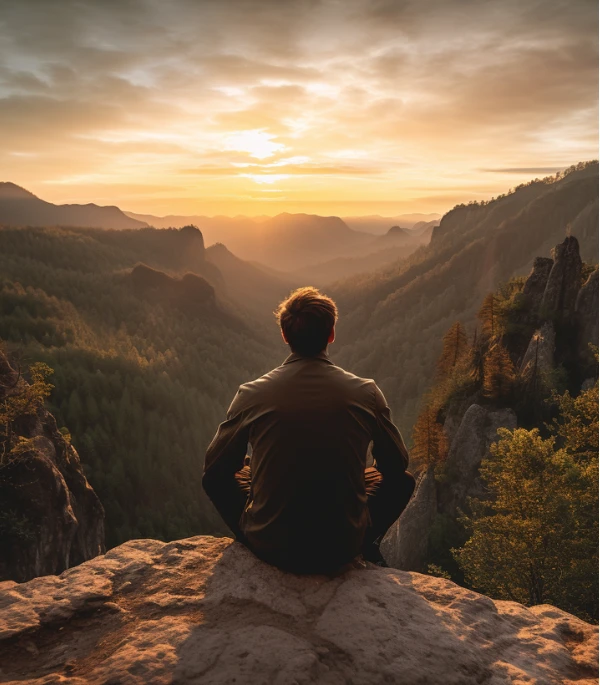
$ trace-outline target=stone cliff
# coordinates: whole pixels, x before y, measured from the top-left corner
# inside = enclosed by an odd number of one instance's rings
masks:
[[[0,681],[14,685],[95,685],[230,684],[257,685],[325,684],[468,685],[595,683],[597,675],[597,628],[549,605],[528,608],[513,602],[495,601],[439,578],[356,563],[336,577],[290,575],[264,564],[243,547],[227,538],[198,537],[165,544],[154,540],[133,540],[58,576],[45,576],[20,585],[12,582],[0,583]]]
[[[582,262],[576,237],[569,236],[552,250],[552,258],[536,258],[520,293],[514,323],[526,334],[503,341],[509,349],[522,390],[538,383],[551,392],[554,372],[566,374],[569,388],[576,395],[586,379],[597,376],[597,364],[589,345],[598,345],[598,268],[588,268],[586,281],[582,285]],[[484,499],[488,496],[479,479],[479,467],[483,459],[489,456],[491,444],[497,440],[497,430],[502,427],[512,429],[520,425],[514,407],[502,403],[497,406],[479,391],[466,398],[455,399],[443,408],[443,428],[449,449],[442,469],[421,475],[412,501],[382,541],[381,549],[388,563],[397,568],[409,571],[421,571],[427,568],[430,537],[436,523],[446,526],[442,537],[449,538],[457,529],[453,526],[461,511],[468,509],[468,498]]]
[[[104,510],[98,498],[86,479],[76,450],[58,429],[53,416],[41,406],[30,412],[24,412],[11,423],[12,439],[27,438],[26,448],[15,459],[8,453],[6,439],[0,440],[0,580],[8,579],[24,581],[36,576],[58,573],[104,552]],[[5,355],[0,350],[0,408],[4,407],[10,398],[21,398],[29,385],[9,363]]]

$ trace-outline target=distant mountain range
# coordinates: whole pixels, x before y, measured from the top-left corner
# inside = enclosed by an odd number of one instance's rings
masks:
[[[410,213],[387,217],[377,215],[341,217],[345,224],[353,230],[381,235],[387,233],[390,227],[396,225],[406,228],[417,228],[425,224],[438,223],[442,215],[435,213]],[[213,223],[218,229],[224,224],[228,224],[240,222],[246,222],[254,224],[264,222],[272,217],[260,216],[249,217],[241,215],[233,217],[222,216],[210,217],[202,215],[169,215],[161,217],[149,214],[143,214],[126,211],[127,216],[146,223],[157,228],[179,228],[185,225],[201,225],[210,228]]]
[[[100,206],[93,204],[80,205],[76,204],[56,205],[42,200],[30,192],[13,183],[7,182],[0,182],[0,225],[15,226],[58,226],[127,229],[145,228],[148,224],[129,217],[116,206]]]
[[[101,207],[93,204],[83,205],[55,205],[40,199],[28,191],[12,183],[0,183],[0,225],[13,226],[53,226],[116,229],[163,228],[180,228],[187,225],[194,225],[201,229],[207,244],[218,243],[224,244],[230,252],[245,260],[259,262],[276,271],[289,273],[291,282],[301,282],[307,279],[314,284],[321,285],[379,267],[396,259],[408,256],[421,245],[429,241],[432,227],[437,225],[437,220],[424,221],[419,219],[436,215],[404,215],[394,220],[404,220],[409,226],[392,225],[396,222],[378,217],[366,217],[368,227],[387,221],[386,232],[382,235],[353,229],[339,217],[283,213],[273,217],[237,217],[174,216],[160,217],[123,212],[118,207]],[[359,223],[360,217],[353,220]]]
[[[207,243],[220,242],[235,254],[245,259],[259,262],[279,271],[291,272],[296,279],[311,278],[315,284],[322,284],[359,273],[409,255],[419,246],[428,243],[432,228],[439,222],[435,219],[428,222],[420,221],[413,224],[413,228],[393,226],[394,220],[389,220],[385,235],[376,235],[372,233],[353,229],[342,219],[334,216],[326,217],[316,215],[283,213],[276,216],[255,218],[242,217],[169,216],[165,217],[128,213],[128,215],[158,228],[175,227],[192,224],[200,228]],[[418,215],[408,215],[413,218]]]
[[[352,229],[377,234],[383,234],[387,232],[390,226],[395,225],[408,228],[417,228],[417,225],[428,224],[435,222],[439,223],[442,215],[435,213],[413,213],[411,214],[403,214],[391,217],[386,217],[378,215],[343,217],[346,224]]]

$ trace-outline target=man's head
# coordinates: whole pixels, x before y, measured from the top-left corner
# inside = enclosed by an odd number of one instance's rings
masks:
[[[337,307],[332,299],[320,293],[315,287],[303,287],[292,292],[288,298],[281,303],[275,313],[280,326],[283,338],[290,346],[293,352],[306,356],[313,356],[325,350],[328,343],[333,342],[335,335],[334,328],[337,318]]]

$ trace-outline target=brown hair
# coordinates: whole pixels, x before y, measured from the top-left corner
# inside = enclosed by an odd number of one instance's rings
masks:
[[[315,287],[302,287],[292,292],[287,299],[281,302],[275,313],[278,322],[285,337],[293,352],[306,356],[313,356],[321,352],[326,348],[331,331],[337,319],[337,307],[332,299],[322,294]]]

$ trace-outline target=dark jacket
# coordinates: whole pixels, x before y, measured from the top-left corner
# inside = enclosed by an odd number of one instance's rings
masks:
[[[206,454],[202,485],[232,531],[264,559],[283,566],[316,557],[333,565],[346,563],[358,554],[369,519],[364,476],[368,447],[372,441],[372,455],[384,479],[401,478],[407,466],[408,456],[402,437],[392,421],[386,400],[373,380],[360,378],[333,364],[324,352],[314,357],[291,354],[282,365],[257,380],[241,385]],[[250,495],[239,519],[239,505],[227,497],[235,487],[235,473],[243,468],[248,442],[252,447]]]

